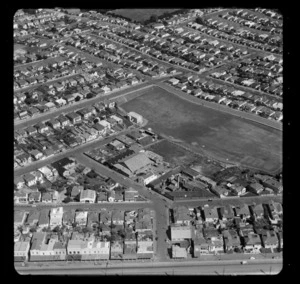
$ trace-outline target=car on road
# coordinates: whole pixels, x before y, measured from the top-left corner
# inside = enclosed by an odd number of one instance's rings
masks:
[[[241,264],[243,265],[247,264],[247,261],[242,261]]]
[[[252,256],[251,258],[250,256],[250,260],[255,260],[255,257]]]

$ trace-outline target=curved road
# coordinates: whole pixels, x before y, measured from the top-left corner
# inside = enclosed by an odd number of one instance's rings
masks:
[[[163,83],[164,82],[159,82],[155,84],[169,92],[178,96],[183,99],[187,100],[195,104],[214,109],[218,111],[226,112],[226,113],[243,118],[244,119],[253,121],[257,123],[265,125],[278,130],[282,131],[282,124],[279,122],[270,120],[257,116],[253,114],[233,109],[229,107],[215,103],[210,102],[203,100],[181,91]]]

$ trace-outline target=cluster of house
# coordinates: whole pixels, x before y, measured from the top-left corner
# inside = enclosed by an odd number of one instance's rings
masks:
[[[68,58],[66,55],[67,50],[61,46],[54,45],[50,48],[52,52],[46,53],[50,56],[56,56],[56,57],[44,60],[43,62],[37,63],[33,65],[21,67],[16,67],[14,71],[14,90],[21,90],[28,87],[33,86],[40,83],[46,83],[50,81],[58,79],[62,77],[73,75],[80,72],[78,68],[76,70],[77,63],[82,60],[85,60],[86,63],[92,64],[91,62],[87,62],[82,56],[82,58],[78,57]]]
[[[206,198],[210,199],[218,197],[220,198],[235,197],[250,197],[256,195],[264,196],[265,195],[281,195],[283,188],[281,182],[272,177],[255,173],[253,178],[244,179],[233,175],[222,181],[218,182],[201,174],[193,169],[188,167],[176,167],[149,183],[147,186],[173,200],[200,198]]]
[[[225,14],[220,15],[222,19],[223,17],[227,20],[232,21],[252,29],[256,29],[262,31],[268,32],[271,34],[282,34],[282,21],[276,20],[272,20],[271,18],[263,16],[260,16],[255,13],[251,13],[242,9],[238,10],[236,10],[230,11]],[[261,34],[257,37],[261,38],[267,38],[270,36],[267,34]]]
[[[282,97],[283,92],[282,87],[283,78],[282,75],[283,68],[282,63],[282,58],[279,58],[272,55],[267,56],[254,56],[251,58],[244,59],[237,64],[239,65],[221,68],[211,75],[217,78],[235,84],[240,85],[260,91],[264,92],[280,97]]]
[[[223,39],[247,47],[259,49],[261,50],[279,54],[282,54],[282,45],[281,38],[276,38],[272,41],[271,41],[274,45],[267,44],[267,37],[259,37],[259,34],[252,32],[246,28],[241,28],[237,29],[235,25],[225,22],[224,19],[220,19],[216,16],[208,19],[205,23],[205,25],[194,22],[189,22],[186,26],[191,27],[204,33],[220,39]]]
[[[101,211],[90,212],[76,210],[64,211],[63,207],[51,208],[50,212],[47,208],[40,211],[33,211],[29,213],[22,211],[16,211],[14,215],[14,259],[16,262],[25,261],[52,261],[75,260],[122,260],[149,259],[153,258],[154,253],[153,240],[153,233],[154,211],[148,208],[139,209],[131,211],[117,210],[112,211],[105,209],[101,209]]]
[[[102,27],[111,32],[110,35],[106,33],[105,37],[137,49],[141,52],[152,56],[172,64],[196,71],[205,71],[207,67],[211,67],[220,64],[225,60],[232,59],[247,54],[247,50],[244,50],[232,48],[227,50],[225,45],[221,45],[218,41],[209,39],[181,28],[171,27],[165,27],[162,23],[160,29],[156,25],[154,28],[144,27],[143,29],[131,32],[124,27],[114,28],[108,26]]]
[[[210,190],[219,197],[223,198],[235,196],[243,196],[243,197],[255,195],[265,196],[278,195],[282,194],[283,188],[282,183],[273,177],[265,175],[258,174],[254,174],[253,178],[248,180],[236,177],[234,175],[219,183],[219,184]]]
[[[49,59],[31,66],[17,68],[14,73],[15,80],[14,83],[15,88],[18,92],[14,94],[14,119],[25,119],[50,110],[98,95],[104,95],[110,92],[122,89],[139,83],[143,81],[141,77],[128,70],[121,68],[104,68],[102,62],[91,62],[73,52],[67,52],[63,45],[53,45],[53,49],[57,47],[61,53],[59,57]],[[23,88],[28,88],[40,83],[44,84],[25,92],[21,92]],[[56,82],[51,83],[54,79]]]
[[[148,187],[172,200],[188,199],[197,198],[213,198],[217,197],[209,190],[216,186],[216,182],[209,178],[202,175],[198,172],[192,169],[193,168],[179,166],[179,167],[174,168],[148,184]]]
[[[281,20],[283,19],[282,15],[281,15],[277,12],[273,10],[258,8],[254,9],[255,12],[260,12],[258,13],[265,14],[267,16],[277,20]]]
[[[81,35],[82,42],[79,37],[70,38],[66,43],[86,51],[100,58],[105,60],[110,61],[116,64],[123,65],[124,67],[133,69],[145,75],[153,77],[157,77],[176,72],[176,70],[166,67],[158,62],[149,60],[143,57],[141,54],[132,52],[132,51],[116,44],[103,39],[109,39],[117,39],[115,35],[110,33],[102,32],[92,32],[102,38],[104,38],[100,39],[96,37],[85,35]]]
[[[133,112],[126,114],[114,108],[115,102],[109,101],[97,103],[93,106],[81,109],[75,112],[71,112],[57,117],[45,122],[41,122],[36,125],[14,131],[14,167],[26,166],[32,162],[50,157],[64,150],[76,147],[96,139],[101,139],[120,132],[134,124],[138,125],[143,122],[142,116]]]
[[[171,242],[169,243],[172,254],[172,258],[179,259],[191,257],[199,258],[202,255],[232,253],[238,253],[253,254],[279,252],[283,249],[282,222],[282,207],[281,203],[272,201],[265,204],[253,204],[249,205],[212,207],[206,205],[194,208],[188,208],[183,206],[175,207],[171,213],[170,238]]]
[[[192,19],[199,16],[201,17],[203,15],[208,13],[213,12],[213,9],[187,9],[186,11],[182,11],[182,13],[176,14],[170,17],[167,18],[169,19],[164,18],[160,21],[163,22],[166,26],[170,26],[174,25],[179,24]]]
[[[35,171],[32,171],[21,176],[15,177],[14,182],[16,190],[14,194],[14,200],[15,204],[35,204],[42,203],[46,204],[51,203],[58,204],[62,202],[98,203],[107,202],[131,202],[143,200],[135,189],[122,186],[111,179],[98,175],[89,168],[76,163],[74,159],[64,158],[50,165],[44,166]]]
[[[235,88],[235,87],[219,84],[209,79],[201,78],[196,75],[188,74],[181,75],[178,75],[169,79],[166,83],[178,89],[201,99],[227,106],[239,110],[253,113],[277,121],[282,121],[283,117],[282,110],[283,104],[275,99],[267,98],[261,95],[257,95],[241,90]],[[227,74],[223,75],[224,72],[215,72],[211,74],[212,77],[217,78],[224,78]],[[229,79],[231,79],[231,74]]]
[[[43,30],[43,28],[48,26],[51,23],[56,23],[60,21],[64,17],[64,13],[62,13],[56,10],[50,10],[46,11],[44,10],[38,9],[35,14],[30,14],[24,13],[24,11],[23,10],[19,10],[15,13],[14,18],[13,29],[14,27],[14,37],[16,38],[28,35],[34,35],[36,34],[36,30],[39,29]]]
[[[157,136],[150,131],[141,129],[140,131],[135,131],[128,134],[119,136],[111,142],[99,148],[90,151],[86,153],[88,156],[119,173],[134,180],[139,183],[146,185],[156,179],[170,167],[168,163],[164,162],[163,157],[151,151],[142,149],[145,146],[157,140]]]

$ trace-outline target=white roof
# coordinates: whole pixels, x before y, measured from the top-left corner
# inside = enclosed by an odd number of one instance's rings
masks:
[[[52,173],[52,171],[46,166],[42,166],[44,167],[39,168],[39,170],[42,174],[47,175],[51,175]]]
[[[172,240],[179,239],[190,239],[192,237],[191,234],[191,230],[190,226],[181,226],[177,227],[171,227],[171,236]]]
[[[105,127],[109,127],[110,125],[110,123],[109,122],[105,120],[102,120],[98,122],[100,124]]]
[[[134,112],[129,112],[128,115],[131,116],[138,118],[142,118],[143,117],[139,114]]]

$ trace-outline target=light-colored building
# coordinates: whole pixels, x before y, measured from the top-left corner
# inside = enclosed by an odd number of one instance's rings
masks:
[[[96,192],[93,190],[82,190],[80,194],[80,202],[85,203],[95,203],[96,199]]]
[[[192,237],[192,227],[188,225],[186,226],[171,226],[171,240],[174,241],[182,241],[186,239],[191,239]]]
[[[80,212],[76,212],[75,218],[75,222],[80,226],[86,226],[87,222],[87,220],[88,212],[86,211],[78,211]]]
[[[143,117],[141,115],[134,112],[129,112],[128,114],[130,121],[138,124],[142,124],[143,122]]]
[[[50,214],[50,227],[53,228],[57,226],[61,226],[62,225],[63,211],[63,207],[60,207],[56,208],[52,208]]]
[[[30,242],[28,241],[17,241],[19,242],[15,242],[14,247],[14,255],[15,259],[17,258],[21,258],[25,260],[28,260],[28,256],[30,248]]]

